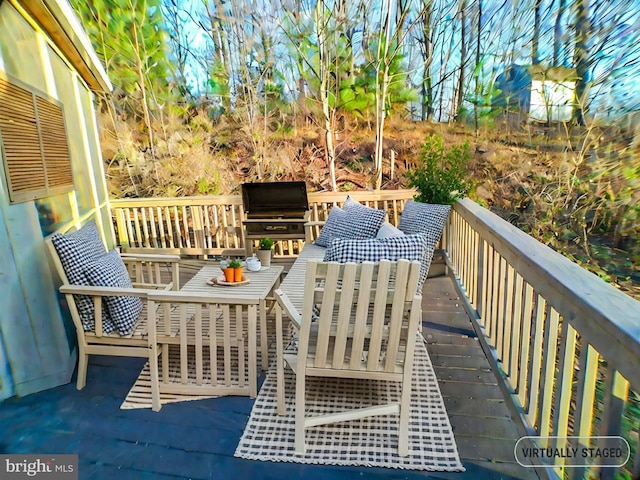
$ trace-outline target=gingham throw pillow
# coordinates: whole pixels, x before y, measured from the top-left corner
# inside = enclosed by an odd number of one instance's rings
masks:
[[[399,236],[406,235],[400,230],[394,226],[390,223],[384,222],[377,233],[376,238],[383,238]]]
[[[75,285],[90,285],[85,273],[87,264],[105,254],[106,250],[94,221],[92,220],[78,230],[65,234],[54,234],[51,238],[67,277],[70,284]],[[74,295],[75,301],[81,321],[85,330],[90,331],[94,329],[94,307],[92,297],[83,295]],[[103,311],[103,322],[107,317],[107,313]]]
[[[362,240],[340,239],[333,240],[324,257],[324,261],[335,261],[340,263],[369,261],[376,262],[384,259],[394,261],[401,259],[421,261],[420,279],[418,289],[419,293],[426,278],[433,254],[433,248],[428,246],[428,237],[423,234],[410,235]]]
[[[336,238],[355,239],[363,239],[374,238],[383,222],[386,215],[386,210],[373,209],[363,206],[347,211],[335,206],[331,210],[325,224],[321,230],[315,244],[320,246],[329,247],[332,240]]]
[[[132,288],[132,284],[125,265],[117,251],[113,250],[88,264],[85,272],[91,285],[96,286],[128,288]],[[125,296],[104,297],[109,320],[102,325],[106,334],[117,330],[119,334],[125,336],[131,333],[134,325],[143,308],[143,303],[139,297]]]
[[[405,205],[402,212],[398,228],[406,234],[426,233],[434,249],[440,238],[449,215],[451,207],[450,205],[428,204],[408,200]]]

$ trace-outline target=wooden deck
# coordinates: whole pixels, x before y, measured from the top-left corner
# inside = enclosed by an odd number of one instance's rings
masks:
[[[345,479],[360,477],[371,479],[538,479],[534,469],[521,467],[514,461],[513,450],[516,440],[523,435],[510,411],[450,278],[443,276],[428,279],[424,288],[424,333],[454,431],[461,458],[467,470],[463,473],[433,473],[373,468],[338,467],[250,461],[232,457],[252,408],[253,400],[243,397],[229,397],[165,405],[158,414],[148,410],[120,410],[120,406],[145,361],[139,359],[104,357],[91,357],[86,388],[77,392],[74,383],[21,398],[12,398],[0,403],[0,453],[79,453],[79,479],[197,479],[250,478],[258,479],[303,478],[307,480],[330,478]],[[194,273],[197,266],[196,262],[182,269],[183,282]]]

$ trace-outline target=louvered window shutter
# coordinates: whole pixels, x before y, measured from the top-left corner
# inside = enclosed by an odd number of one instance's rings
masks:
[[[0,76],[0,145],[3,149],[4,165],[11,203],[23,202],[67,192],[73,189],[73,179],[65,123],[61,104],[23,86]]]

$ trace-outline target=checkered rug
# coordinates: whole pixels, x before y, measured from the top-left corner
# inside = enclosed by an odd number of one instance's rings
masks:
[[[286,416],[277,416],[277,395],[275,370],[270,370],[256,400],[247,425],[235,453],[235,457],[256,460],[282,461],[299,463],[381,467],[433,471],[464,471],[435,374],[422,337],[417,336],[412,384],[411,416],[409,431],[410,454],[406,457],[397,456],[398,415],[379,416],[320,426],[306,430],[306,454],[297,456],[294,451],[294,407],[295,375],[288,368],[285,373],[286,395]],[[307,408],[311,416],[371,405],[375,403],[387,403],[399,398],[399,386],[393,382],[316,378],[309,377],[307,381]]]
[[[151,381],[149,363],[147,362],[120,407],[122,409],[152,408]],[[170,345],[169,350],[169,377],[173,383],[180,383],[180,351],[178,345]],[[160,392],[160,401],[162,405],[171,403],[206,399],[215,397],[204,395],[177,394]],[[231,369],[231,380],[234,385],[238,385],[237,358],[237,352],[232,350],[231,355],[232,364],[237,367]],[[224,383],[224,354],[221,349],[218,358],[218,379],[219,383]],[[208,349],[205,349],[204,354],[203,374],[206,382],[210,380],[211,370],[208,360]],[[188,366],[191,377],[195,379],[195,359],[193,355],[188,358]],[[248,355],[245,351],[245,378],[248,377],[247,367],[248,363]],[[259,350],[257,356],[258,366],[262,362]]]

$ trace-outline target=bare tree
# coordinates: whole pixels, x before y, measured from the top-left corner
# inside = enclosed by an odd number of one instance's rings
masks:
[[[574,103],[573,120],[580,125],[584,125],[584,113],[585,97],[587,93],[587,88],[589,80],[589,52],[588,45],[591,27],[589,16],[589,0],[576,0],[575,4],[576,12],[575,40],[573,61],[576,69],[577,80],[575,90],[576,102]]]

